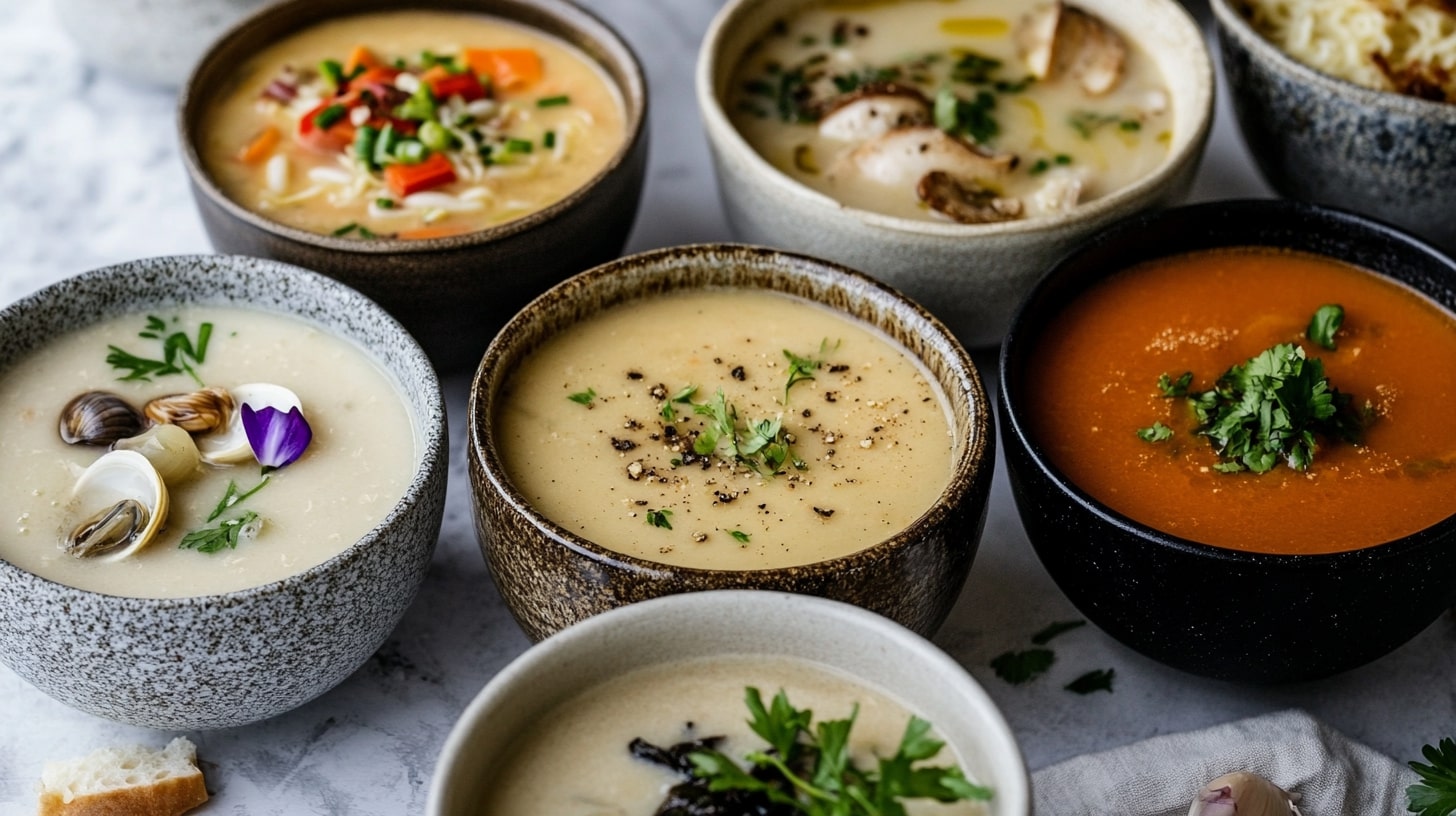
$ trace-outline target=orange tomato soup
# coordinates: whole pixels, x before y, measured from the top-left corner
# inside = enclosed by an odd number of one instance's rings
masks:
[[[1256,248],[1191,253],[1146,263],[1114,275],[1078,297],[1039,339],[1025,386],[1032,433],[1054,465],[1089,494],[1128,517],[1185,539],[1234,549],[1289,554],[1336,552],[1371,546],[1422,530],[1456,511],[1456,318],[1424,296],[1382,277],[1324,257]],[[1322,438],[1311,468],[1301,473],[1281,462],[1265,474],[1215,471],[1219,458],[1206,437],[1194,435],[1197,421],[1187,399],[1163,397],[1158,376],[1193,372],[1190,394],[1210,389],[1222,373],[1280,342],[1301,344],[1309,357],[1322,360],[1331,385],[1375,413],[1361,446]],[[1343,305],[1345,318],[1333,351],[1316,346],[1303,335],[1316,308],[1330,303]],[[1136,433],[1157,421],[1173,429],[1171,439],[1145,442]]]

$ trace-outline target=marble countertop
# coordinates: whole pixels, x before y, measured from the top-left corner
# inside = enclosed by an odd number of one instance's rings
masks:
[[[1058,663],[1045,679],[1015,688],[996,678],[988,662],[1049,622],[1079,617],[1030,550],[1000,467],[981,549],[956,610],[935,640],[981,681],[1004,711],[1033,769],[1079,754],[1283,708],[1302,707],[1349,736],[1399,759],[1416,758],[1422,745],[1448,735],[1456,717],[1456,615],[1444,616],[1408,645],[1372,665],[1324,681],[1271,688],[1245,687],[1191,677],[1149,661],[1090,626],[1058,640]],[[279,814],[291,813],[409,814],[422,812],[438,751],[457,715],[493,674],[529,646],[492,587],[472,529],[463,451],[466,380],[458,376],[445,381],[453,442],[446,516],[434,564],[417,601],[384,647],[341,686],[297,710],[252,726],[187,734],[197,745],[214,799],[198,813]],[[211,250],[189,196],[175,141],[174,95],[167,91],[124,84],[82,63],[80,50],[61,32],[52,3],[0,2],[0,185],[0,305],[80,271],[135,258]],[[652,151],[643,206],[627,250],[732,238],[721,210],[695,107],[690,65],[719,0],[585,0],[633,43],[644,63],[652,92]],[[171,735],[110,722],[68,709],[0,666],[0,813],[32,813],[42,763],[118,743],[163,744]],[[1269,195],[1246,154],[1222,97],[1212,138],[1193,196],[1195,200]],[[1115,693],[1080,696],[1062,690],[1063,683],[1090,667],[1115,669]],[[994,368],[994,354],[979,354],[984,373]],[[1189,5],[1207,26],[1207,8],[1192,0]],[[1219,603],[1219,587],[1208,587],[1209,603]]]

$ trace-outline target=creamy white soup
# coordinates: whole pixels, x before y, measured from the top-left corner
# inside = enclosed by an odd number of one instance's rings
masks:
[[[944,396],[927,372],[900,346],[875,329],[807,301],[771,292],[724,289],[666,295],[624,303],[569,328],[530,354],[510,376],[497,403],[497,440],[509,479],[551,521],[606,548],[655,562],[714,569],[759,569],[817,562],[857,552],[904,529],[932,506],[948,484],[953,440]]]
[[[183,597],[237,590],[279,580],[318,564],[347,548],[390,513],[410,482],[421,453],[411,414],[392,378],[360,348],[315,326],[289,316],[232,308],[190,307],[144,314],[128,314],[58,337],[10,367],[0,379],[0,472],[7,474],[0,495],[0,558],[43,577],[78,588],[132,597]],[[169,508],[157,536],[127,557],[79,556],[66,551],[67,538],[80,523],[79,476],[109,450],[105,445],[67,444],[57,432],[71,399],[86,392],[107,391],[139,410],[157,397],[198,392],[204,384],[241,395],[257,383],[281,386],[296,395],[313,436],[299,458],[267,473],[243,441],[243,461],[213,464],[198,462],[165,479]],[[163,363],[166,338],[182,334],[196,351],[206,323],[212,326],[201,363],[178,357],[196,373],[152,374],[149,382],[119,380],[151,359]],[[129,369],[107,364],[114,351],[126,352]],[[230,544],[226,534],[232,525],[242,528]],[[209,440],[197,434],[195,444],[209,450]]]
[[[1129,185],[1164,162],[1171,139],[1172,101],[1155,63],[1136,43],[1135,32],[1119,32],[1089,11],[1065,3],[1026,3],[1019,0],[893,0],[812,4],[792,16],[772,22],[736,68],[726,101],[734,124],[753,148],[782,172],[848,206],[900,217],[972,223],[1008,221],[1063,212]]]
[[[380,237],[418,239],[447,236],[485,228],[535,212],[569,195],[603,169],[625,139],[625,109],[617,88],[593,60],[563,40],[509,21],[482,15],[428,11],[399,11],[363,14],[320,23],[268,47],[239,68],[235,84],[211,104],[202,123],[200,153],[211,177],[231,199],[271,219],[314,232],[367,240]]]
[[[685,778],[658,764],[634,757],[628,746],[637,737],[659,747],[711,737],[723,737],[713,748],[742,766],[745,753],[765,749],[765,741],[749,729],[744,687],[757,687],[766,707],[780,689],[795,708],[812,710],[814,723],[849,718],[858,706],[850,733],[850,757],[858,769],[876,769],[877,759],[895,756],[911,713],[888,694],[816,663],[759,656],[733,656],[682,661],[636,670],[595,687],[553,709],[517,740],[478,806],[481,816],[652,816],[670,789]],[[987,812],[982,801],[939,802],[924,800],[903,800],[907,812],[915,816],[970,816]],[[922,764],[941,767],[958,766],[958,760],[948,747]]]

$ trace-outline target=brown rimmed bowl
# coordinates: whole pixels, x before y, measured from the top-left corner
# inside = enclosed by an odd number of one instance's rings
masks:
[[[221,37],[203,56],[184,87],[179,100],[179,140],[193,195],[209,239],[218,251],[280,260],[324,273],[366,294],[402,322],[442,371],[467,370],[474,366],[495,331],[528,301],[571,274],[618,256],[633,224],[644,179],[647,154],[647,87],[640,65],[627,43],[604,21],[566,0],[285,0],[253,14]],[[384,239],[365,241],[315,233],[278,223],[228,198],[209,176],[199,153],[208,102],[231,85],[236,68],[263,47],[293,33],[332,18],[396,9],[460,11],[503,18],[557,36],[597,61],[620,92],[626,109],[624,142],[600,172],[562,200],[529,215],[482,230],[455,236],[417,240]]]
[[[467,449],[474,516],[479,543],[499,589],[516,620],[534,640],[611,608],[659,596],[701,590],[747,588],[805,593],[849,602],[882,614],[922,634],[932,634],[946,618],[967,577],[983,529],[994,462],[993,418],[985,390],[966,351],[943,324],[898,292],[858,272],[811,257],[744,245],[708,244],[661,249],[620,259],[580,274],[549,290],[514,317],[489,346],[471,385],[467,423]],[[661,564],[619,554],[573,533],[539,513],[508,478],[498,446],[495,412],[506,381],[536,347],[579,321],[621,303],[666,292],[710,287],[777,291],[812,301],[880,329],[920,361],[947,398],[953,436],[951,476],[935,504],[906,528],[856,554],[802,566],[746,571],[699,569]]]

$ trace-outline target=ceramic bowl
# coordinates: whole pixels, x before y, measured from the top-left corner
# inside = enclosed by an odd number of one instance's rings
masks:
[[[478,363],[483,349],[500,325],[528,301],[565,277],[619,255],[634,221],[645,172],[647,151],[647,87],[633,51],[606,23],[566,0],[430,0],[424,4],[399,0],[287,0],[263,9],[226,33],[205,54],[184,87],[179,104],[180,143],[195,200],[211,243],[219,251],[277,259],[318,271],[342,281],[381,304],[406,326],[442,370],[467,370]],[[572,44],[597,61],[620,91],[626,110],[624,143],[601,171],[572,194],[538,212],[482,230],[450,237],[414,240],[359,240],[318,234],[279,224],[230,200],[208,175],[197,149],[206,129],[202,117],[209,100],[233,83],[235,67],[264,46],[323,20],[359,13],[404,8],[473,12],[504,18],[545,32]]]
[[[1149,208],[1180,202],[1190,189],[1212,120],[1213,72],[1201,32],[1186,10],[1172,0],[1090,0],[1081,4],[1135,39],[1153,59],[1167,81],[1173,103],[1174,118],[1168,156],[1153,172],[1121,190],[1080,205],[1065,214],[989,224],[968,225],[897,218],[847,207],[787,176],[758,154],[731,124],[724,106],[732,75],[748,47],[774,21],[806,5],[805,0],[730,0],[714,19],[699,51],[696,78],[698,100],[725,211],[737,239],[808,253],[860,269],[900,289],[942,319],[966,345],[984,347],[1001,343],[1014,307],[1047,266],[1088,236],[1120,219]]]
[[[1018,509],[1030,541],[1053,579],[1085,616],[1115,638],[1150,657],[1187,672],[1221,679],[1263,683],[1308,680],[1331,675],[1370,662],[1410,640],[1456,601],[1456,515],[1417,533],[1376,546],[1326,555],[1278,555],[1214,547],[1166,534],[1112,510],[1073,483],[1055,466],[1029,428],[1026,384],[1039,373],[1033,347],[1059,310],[1095,282],[1138,262],[1192,251],[1235,246],[1281,247],[1337,258],[1412,287],[1449,309],[1456,308],[1456,263],[1415,238],[1359,216],[1291,201],[1219,201],[1147,215],[1102,234],[1054,267],[1021,305],[1000,356],[1001,412],[1006,464]]]
[[[973,362],[944,326],[901,294],[859,273],[809,257],[741,245],[698,245],[658,250],[632,256],[587,271],[548,291],[516,316],[491,343],[471,386],[467,425],[472,500],[479,542],[497,585],[516,620],[535,639],[613,607],[666,594],[712,589],[755,588],[803,592],[855,603],[881,613],[923,634],[931,633],[943,622],[966,579],[984,523],[995,452],[991,410]],[[953,435],[950,480],[934,505],[908,527],[857,554],[797,567],[736,571],[673,566],[615,553],[545,518],[519,491],[504,469],[495,415],[505,382],[532,350],[577,322],[620,303],[664,292],[709,287],[736,287],[782,292],[818,303],[878,328],[920,360],[947,398]]]
[[[990,816],[1027,816],[1030,812],[1029,779],[1014,736],[989,696],[961,666],[929,642],[893,622],[850,605],[799,595],[742,590],[708,592],[661,598],[622,608],[576,625],[536,645],[494,677],[464,711],[442,748],[426,807],[428,816],[453,816],[477,813],[481,793],[517,744],[520,733],[561,702],[630,671],[677,661],[741,655],[808,661],[888,694],[931,725],[957,755],[968,776],[994,790],[985,812]]]
[[[1450,251],[1456,251],[1456,155],[1449,147],[1456,142],[1456,106],[1367,88],[1327,75],[1298,62],[1258,33],[1243,14],[1241,0],[1210,0],[1217,22],[1222,60],[1236,117],[1247,147],[1266,181],[1284,196],[1356,211],[1403,227]]]
[[[404,496],[379,524],[337,556],[287,579],[240,591],[174,599],[121,597],[64,586],[0,561],[0,661],[46,694],[87,713],[146,727],[181,730],[239,726],[290,710],[339,684],[370,657],[398,623],[425,576],[442,521],[447,464],[447,436],[440,385],[428,359],[395,320],[360,294],[316,273],[272,261],[230,256],[175,256],[111,266],[66,279],[0,309],[0,369],[7,368],[60,333],[121,313],[162,309],[175,304],[238,305],[297,316],[366,348],[398,384],[414,419],[420,457]]]

